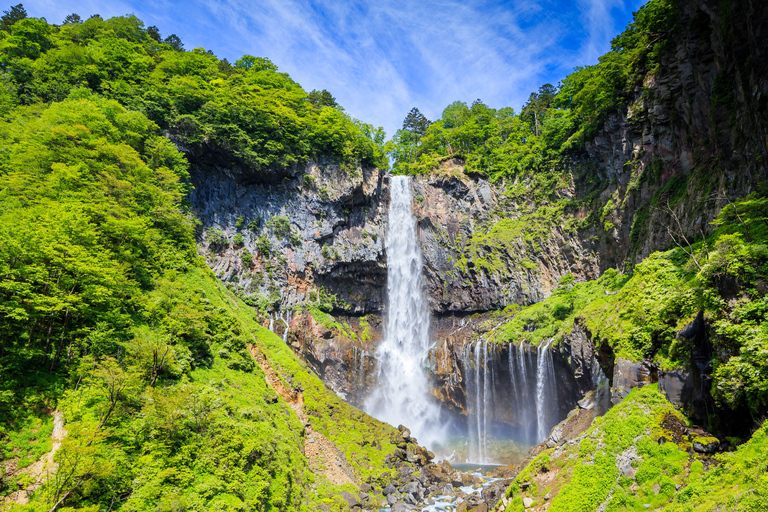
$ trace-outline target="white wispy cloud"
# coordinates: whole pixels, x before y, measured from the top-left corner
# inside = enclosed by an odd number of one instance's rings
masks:
[[[456,99],[469,102],[479,98],[494,107],[509,106],[519,109],[529,94],[545,82],[555,83],[575,66],[592,63],[609,48],[609,43],[643,0],[525,0],[497,3],[478,0],[456,1],[356,0],[348,3],[331,0],[120,0],[108,2],[90,0],[37,0],[25,5],[32,15],[44,16],[55,23],[74,10],[85,17],[95,12],[108,16],[134,13],[150,25],[157,25],[164,34],[177,33],[188,48],[202,46],[232,61],[244,54],[268,57],[307,89],[328,89],[352,116],[373,124],[383,126],[391,136],[411,107],[417,106],[430,118],[438,118],[445,106]]]

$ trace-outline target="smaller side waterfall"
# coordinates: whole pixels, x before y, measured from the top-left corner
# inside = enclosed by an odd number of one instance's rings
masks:
[[[536,400],[537,422],[537,441],[540,442],[546,439],[550,429],[553,425],[551,418],[553,416],[551,413],[553,398],[552,389],[555,377],[554,372],[554,367],[550,350],[553,339],[544,340],[538,348],[537,359],[537,371]]]
[[[470,344],[466,345],[464,359],[467,371],[467,383],[466,387],[467,403],[468,429],[469,461],[480,463],[487,463],[487,444],[486,440],[488,413],[488,376],[486,371],[488,364],[488,347],[485,341],[477,341],[474,345]]]
[[[526,350],[522,342],[517,346],[510,343],[508,347],[508,362],[509,372],[514,401],[513,406],[520,424],[518,440],[525,444],[533,444],[537,441],[535,431],[536,425],[537,411],[535,407],[536,402],[528,377],[529,372],[528,368],[531,364],[530,352]]]
[[[610,382],[604,373],[596,358],[593,356],[591,371],[592,379],[595,390],[595,405],[594,410],[595,416],[603,415],[612,407],[611,398],[611,393]]]
[[[497,345],[481,339],[465,345],[463,360],[467,410],[468,456],[471,463],[494,463],[493,449],[489,449],[489,443],[508,438],[525,445],[533,445],[545,440],[550,430],[560,419],[558,415],[559,408],[556,378],[552,350],[553,339],[545,340],[536,352],[524,344]],[[506,370],[509,380],[499,378]],[[507,360],[503,360],[505,347]]]

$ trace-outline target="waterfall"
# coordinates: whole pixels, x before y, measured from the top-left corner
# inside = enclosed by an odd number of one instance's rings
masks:
[[[603,415],[612,407],[611,398],[611,394],[610,383],[601,368],[598,361],[593,355],[591,370],[592,382],[595,389],[595,403],[594,412],[595,416]]]
[[[535,408],[535,401],[530,400],[533,395],[529,382],[527,367],[531,365],[531,352],[525,350],[523,342],[521,340],[518,350],[518,356],[517,361],[522,379],[521,393],[520,412],[521,416],[525,419],[524,436],[525,441],[532,444],[535,442],[535,434],[534,430],[536,422],[537,412]]]
[[[487,438],[489,417],[493,406],[492,382],[493,363],[489,361],[489,343],[478,339],[474,344],[470,343],[465,348],[464,364],[467,374],[467,385],[466,389],[467,397],[468,443],[468,462],[481,463],[490,463],[487,451]]]
[[[288,310],[283,314],[281,314],[279,318],[283,322],[285,326],[282,337],[283,342],[287,342],[288,337],[290,333],[290,323],[292,316],[292,311]]]
[[[416,237],[416,224],[411,209],[411,195],[409,178],[405,176],[391,176],[390,183],[389,229],[386,240],[388,305],[385,338],[376,350],[377,368],[377,386],[366,403],[365,410],[374,416],[395,426],[402,424],[407,426],[420,441],[428,446],[443,438],[439,407],[430,395],[425,365],[430,348],[429,337],[429,315],[427,305],[422,293],[422,260]]]
[[[514,346],[512,343],[508,343],[508,369],[509,373],[512,392],[512,396],[514,400],[514,405],[519,408],[522,401],[519,388],[517,381],[516,374],[516,357],[513,356]]]
[[[547,438],[549,431],[553,425],[550,419],[553,416],[550,411],[557,406],[557,396],[552,396],[552,387],[555,381],[554,368],[550,347],[554,339],[551,338],[542,342],[538,347],[537,360],[536,391],[537,442],[542,442]]]

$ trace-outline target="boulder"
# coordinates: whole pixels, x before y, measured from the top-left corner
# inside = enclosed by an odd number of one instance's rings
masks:
[[[389,496],[389,495],[394,493],[397,491],[393,484],[389,483],[382,491],[382,492],[385,496]]]
[[[632,389],[638,387],[642,387],[653,382],[654,370],[650,363],[645,361],[639,362],[632,362],[626,359],[618,358],[615,363],[613,377],[613,402],[617,403],[627,396]]]
[[[659,390],[665,394],[670,403],[680,408],[684,408],[693,401],[694,384],[692,374],[686,370],[678,369],[659,373]]]
[[[362,504],[358,496],[346,491],[342,491],[340,495],[348,504],[351,509],[357,508],[361,508]]]
[[[417,505],[418,501],[412,494],[407,493],[402,495],[402,501],[403,501],[407,504],[413,505]]]
[[[529,508],[533,505],[534,501],[534,500],[528,497],[524,497],[526,498],[523,498],[523,504],[525,508]]]

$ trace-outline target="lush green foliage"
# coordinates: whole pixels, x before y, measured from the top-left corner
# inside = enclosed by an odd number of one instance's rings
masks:
[[[315,510],[318,502],[331,500],[338,490],[313,475],[302,452],[304,425],[267,383],[247,348],[256,342],[286,379],[302,389],[313,426],[338,444],[362,479],[381,476],[385,456],[395,448],[389,442],[392,430],[341,401],[312,376],[283,342],[256,322],[255,311],[226,291],[196,255],[193,223],[182,205],[188,163],[152,120],[86,88],[76,88],[61,102],[20,106],[6,113],[0,136],[0,338],[0,458],[13,460],[21,471],[51,448],[52,408],[63,412],[67,434],[55,457],[60,469],[34,495],[29,510],[49,510],[55,503],[84,510],[114,509],[135,510]],[[0,493],[7,494],[30,484],[29,478],[15,471],[0,475]]]
[[[738,448],[736,452],[723,454],[718,457],[720,464],[705,474],[691,465],[690,483],[675,496],[673,504],[667,508],[675,512],[687,512],[732,511],[757,512],[765,509],[765,505],[768,501],[768,474],[765,461],[768,460],[768,421],[746,442]]]
[[[765,463],[768,447],[768,423],[764,424],[747,443],[742,445],[734,452],[717,455],[713,461],[692,452],[690,439],[679,434],[685,426],[684,419],[653,386],[635,389],[619,404],[602,417],[596,418],[590,428],[577,439],[578,443],[546,450],[530,461],[517,476],[506,493],[511,499],[506,511],[517,512],[524,510],[522,497],[527,496],[542,505],[546,493],[553,496],[549,510],[556,512],[588,512],[602,507],[607,511],[665,510],[679,511],[708,510],[763,510],[768,490]],[[702,459],[706,460],[709,470],[705,472]]]
[[[42,19],[22,19],[0,33],[0,67],[4,70],[0,112],[7,112],[12,106],[64,100],[75,88],[84,87],[118,101],[127,108],[141,113],[188,144],[219,151],[235,165],[243,165],[258,169],[278,170],[298,164],[314,156],[331,155],[350,165],[387,165],[382,152],[383,132],[352,119],[329,102],[318,102],[268,60],[247,55],[232,65],[199,47],[189,52],[180,51],[181,43],[171,37],[162,42],[134,16],[107,19],[93,17],[83,22],[52,26]]]
[[[584,512],[596,510],[605,502],[606,510],[631,510],[654,509],[668,502],[675,492],[675,485],[685,483],[687,469],[695,459],[688,454],[689,444],[679,445],[673,442],[658,442],[660,438],[671,438],[661,425],[664,418],[671,417],[681,422],[682,418],[658,391],[654,385],[634,390],[624,401],[610,410],[605,416],[596,418],[589,429],[579,439],[577,444],[546,451],[531,461],[517,477],[507,492],[513,499],[506,511],[523,510],[521,483],[535,482],[538,475],[552,471],[556,472],[556,478],[546,478],[545,484],[528,486],[525,494],[540,504],[545,493],[555,494],[548,509],[557,512]],[[631,456],[635,459],[631,466],[637,471],[631,478],[620,470],[617,458]]]

